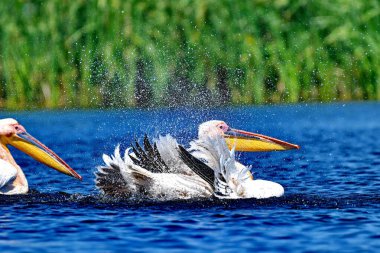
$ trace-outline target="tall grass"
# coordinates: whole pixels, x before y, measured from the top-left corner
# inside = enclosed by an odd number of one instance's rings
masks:
[[[278,0],[269,1],[189,0],[164,1],[148,0],[88,0],[67,1],[59,0],[3,0],[0,6],[0,107],[7,108],[108,107],[189,104],[229,103],[242,104],[277,102],[319,101],[363,99],[380,99],[380,4],[378,0],[357,1],[339,0],[334,1]]]

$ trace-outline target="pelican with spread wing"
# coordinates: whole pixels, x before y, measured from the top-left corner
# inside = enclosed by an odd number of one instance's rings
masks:
[[[78,174],[66,163],[57,155],[43,144],[28,133],[23,126],[13,119],[1,119],[0,122],[0,194],[5,194],[10,195],[27,193],[29,189],[28,182],[22,169],[15,161],[10,152],[7,146],[10,145],[29,155],[36,160],[62,173],[76,178],[81,180],[81,176]]]
[[[96,185],[104,195],[115,197],[142,198],[165,200],[198,198],[215,196],[219,198],[261,198],[278,197],[284,195],[284,189],[280,184],[264,180],[254,179],[250,171],[250,167],[245,166],[235,160],[235,151],[250,151],[248,152],[299,149],[299,146],[267,136],[231,128],[223,121],[213,120],[200,124],[198,134],[198,138],[190,143],[190,148],[186,149],[177,143],[175,139],[169,135],[160,137],[151,144],[146,136],[142,146],[137,142],[122,155],[118,145],[113,156],[102,155],[105,165],[98,167],[96,174]]]

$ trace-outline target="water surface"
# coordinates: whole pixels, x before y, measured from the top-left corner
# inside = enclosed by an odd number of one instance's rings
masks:
[[[247,251],[303,251],[376,252],[380,245],[380,103],[340,103],[327,105],[307,105],[244,107],[217,109],[177,109],[97,111],[46,111],[9,113],[1,112],[0,117],[15,117],[32,134],[61,155],[85,180],[80,182],[39,164],[20,152],[12,149],[15,158],[26,174],[31,188],[31,193],[24,196],[0,196],[0,252],[26,251],[45,252],[59,252],[80,251],[103,252],[148,251],[235,252],[238,248]],[[230,201],[210,200],[178,201],[160,203],[148,202],[114,201],[100,197],[94,183],[94,173],[103,153],[111,154],[118,143],[124,148],[135,139],[141,139],[146,132],[151,139],[159,134],[172,133],[183,145],[195,138],[198,124],[209,119],[222,119],[234,127],[273,136],[300,145],[302,150],[267,153],[239,153],[239,160],[246,164],[252,164],[255,177],[280,182],[285,188],[286,194],[283,198],[264,200],[234,200]]]

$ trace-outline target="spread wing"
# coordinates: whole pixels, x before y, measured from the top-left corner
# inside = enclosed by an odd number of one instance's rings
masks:
[[[214,183],[215,179],[214,170],[204,163],[192,155],[184,148],[180,145],[178,147],[180,156],[183,162],[199,176],[209,184],[213,190],[215,190]]]
[[[130,149],[127,149],[123,159],[120,154],[119,146],[117,146],[113,156],[103,155],[103,158],[105,165],[98,167],[97,173],[95,171],[97,188],[101,190],[103,194],[114,197],[120,197],[124,198],[139,195],[144,195],[150,188],[154,181],[153,176],[154,174],[133,163],[128,154]]]
[[[234,151],[230,151],[221,137],[215,136],[217,137],[206,139],[208,140],[203,142],[201,141],[192,143],[192,149],[201,159],[204,158],[208,161],[208,165],[193,155],[188,151],[178,144],[178,148],[181,158],[186,164],[191,169],[211,186],[214,191],[214,195],[218,197],[228,197],[234,192],[229,185],[230,173],[235,171],[234,161]],[[203,150],[200,155],[198,150]]]
[[[157,148],[163,160],[168,166],[170,170],[169,173],[182,174],[190,176],[194,176],[196,175],[183,161],[180,157],[178,146],[179,145],[175,138],[174,138],[170,135],[161,136],[161,134],[158,139],[155,140],[156,145],[157,143]]]
[[[152,145],[149,141],[148,137],[145,135],[143,142],[144,148],[142,148],[138,142],[139,141],[135,141],[135,145],[132,146],[133,153],[129,155],[133,162],[137,165],[153,173],[166,173],[170,171],[169,167],[166,164],[162,159],[155,142],[152,147]]]
[[[96,187],[102,190],[102,192],[108,195],[116,197],[128,197],[130,194],[127,183],[124,179],[121,173],[120,166],[115,163],[110,163],[109,166],[102,166],[98,167],[98,171],[95,172],[96,178]]]

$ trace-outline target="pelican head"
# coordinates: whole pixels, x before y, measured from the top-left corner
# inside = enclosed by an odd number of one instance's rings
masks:
[[[231,128],[228,124],[223,121],[217,120],[213,120],[202,123],[199,127],[198,134],[198,139],[203,139],[215,134],[223,136],[230,150],[234,147],[236,151],[260,152],[261,151],[280,151],[294,149],[299,149],[298,145],[293,144],[271,137],[260,134],[250,132],[242,130]]]
[[[51,150],[35,138],[28,133],[23,126],[19,124],[16,120],[12,119],[0,119],[0,159],[2,159],[14,163],[14,161],[6,145],[10,145],[16,148],[30,156],[39,162],[48,166],[62,173],[76,178],[82,180],[81,176],[78,174],[65,162],[56,154]]]

